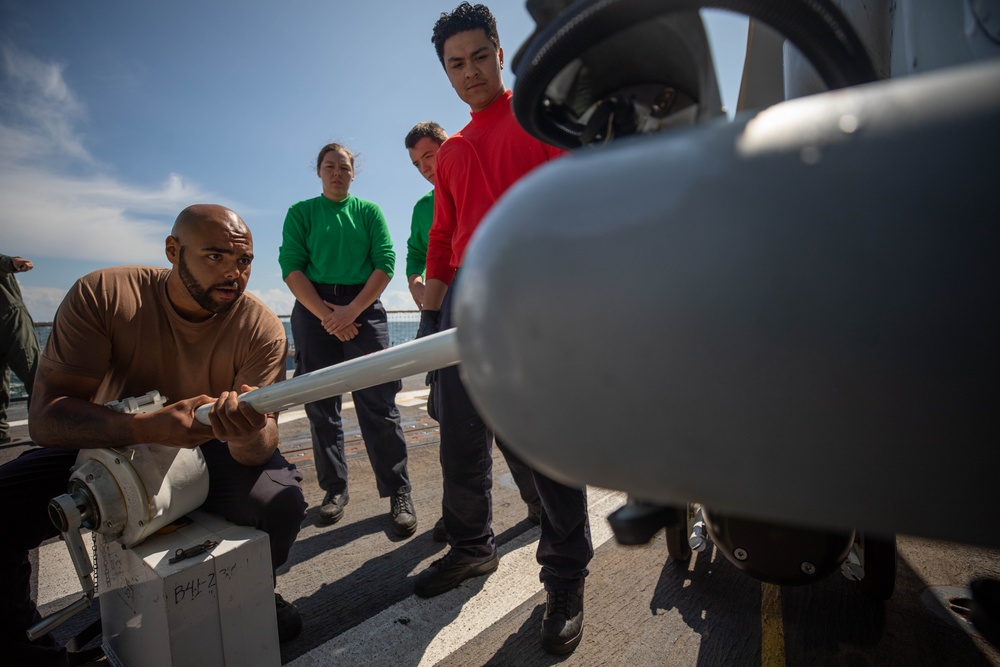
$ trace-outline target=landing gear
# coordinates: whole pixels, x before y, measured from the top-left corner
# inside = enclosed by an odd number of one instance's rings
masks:
[[[691,504],[687,504],[683,517],[679,517],[681,520],[665,525],[665,536],[668,555],[675,561],[679,563],[685,563],[689,561],[692,555],[692,550],[690,542],[691,531],[694,520],[695,506]]]
[[[667,552],[671,560],[680,564],[689,563],[694,551],[702,551],[712,542],[722,555],[740,570],[759,580],[779,585],[798,585],[812,583],[839,569],[849,579],[858,583],[863,596],[868,600],[882,602],[891,598],[895,587],[896,571],[896,535],[875,535],[857,531],[836,531],[775,524],[708,510],[695,503],[678,506],[663,506],[629,497],[628,503],[607,517],[617,540],[622,545],[647,544],[660,529],[664,529]]]
[[[859,588],[866,599],[873,602],[883,602],[890,599],[894,591],[896,576],[896,542],[895,535],[873,535],[858,531],[851,549],[840,568],[846,578],[859,582]]]
[[[886,601],[890,599],[894,591],[897,567],[896,562],[897,553],[895,535],[887,536],[878,536],[859,533],[858,541],[862,555],[862,562],[865,574],[860,582],[861,593],[868,599],[874,601]]]

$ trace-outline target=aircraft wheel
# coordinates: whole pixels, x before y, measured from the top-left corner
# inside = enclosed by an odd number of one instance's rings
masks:
[[[863,595],[867,598],[874,601],[886,601],[890,599],[894,591],[897,567],[896,559],[897,555],[895,535],[887,536],[870,536],[862,534],[862,544],[864,551],[864,569],[865,575],[860,584]]]
[[[676,525],[667,525],[665,528],[665,533],[668,555],[674,560],[681,563],[688,562],[692,555],[692,550],[689,542],[690,526],[691,506],[687,505],[685,513],[685,520]]]

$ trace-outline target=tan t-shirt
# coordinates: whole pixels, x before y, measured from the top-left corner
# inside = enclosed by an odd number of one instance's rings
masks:
[[[284,378],[287,343],[283,326],[273,312],[250,293],[244,293],[229,311],[194,324],[179,316],[166,296],[167,268],[128,266],[98,270],[77,281],[59,306],[40,366],[71,374],[104,380],[91,401],[101,403],[144,394],[155,389],[172,402],[203,394],[216,397],[223,391],[237,389],[242,385],[265,386]]]

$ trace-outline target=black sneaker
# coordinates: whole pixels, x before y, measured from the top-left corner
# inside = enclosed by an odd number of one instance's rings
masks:
[[[456,588],[465,580],[474,577],[489,574],[496,570],[499,562],[499,557],[495,553],[492,558],[484,562],[478,563],[459,562],[451,549],[444,557],[435,561],[425,570],[416,577],[415,592],[419,597],[429,598]]]
[[[302,627],[302,622],[300,613],[294,605],[283,600],[280,594],[275,593],[275,599],[279,642],[283,643],[294,639],[301,633]]]
[[[335,494],[327,493],[320,508],[318,515],[318,519],[320,523],[328,525],[334,524],[342,518],[346,504],[349,502],[349,495],[346,489],[343,492]]]
[[[391,502],[391,511],[393,530],[396,535],[403,537],[407,537],[413,535],[417,527],[417,520],[411,497],[409,493],[401,493],[392,497]]]
[[[437,542],[446,543],[448,539],[443,517],[440,517],[434,526],[432,533],[432,539]]]
[[[582,586],[578,589],[548,592],[546,608],[542,623],[541,634],[541,640],[542,646],[547,652],[555,654],[566,654],[572,652],[579,643],[582,636],[584,611],[583,610],[583,596],[584,590]]]

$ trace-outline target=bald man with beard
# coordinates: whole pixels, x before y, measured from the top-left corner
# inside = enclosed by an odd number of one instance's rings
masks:
[[[37,447],[0,468],[0,507],[17,507],[0,542],[0,630],[5,654],[17,664],[66,665],[66,652],[48,637],[28,643],[25,632],[39,618],[29,590],[30,568],[26,552],[58,533],[47,516],[48,500],[66,492],[69,472],[80,449],[118,447],[146,443],[182,448],[200,447],[209,469],[210,489],[204,508],[240,525],[251,525],[269,534],[272,568],[285,563],[306,509],[298,472],[278,451],[277,415],[258,413],[237,399],[240,393],[284,379],[287,343],[283,327],[273,312],[245,291],[253,259],[252,234],[238,214],[222,206],[202,204],[188,207],[179,214],[164,247],[171,269],[134,266],[101,269],[78,280],[58,309],[38,370],[29,416],[29,432]],[[169,400],[164,408],[144,414],[121,414],[103,406],[107,402],[144,394],[156,389]],[[302,630],[298,610],[275,594],[280,640],[292,639]],[[212,402],[211,427],[195,420],[196,408]]]

